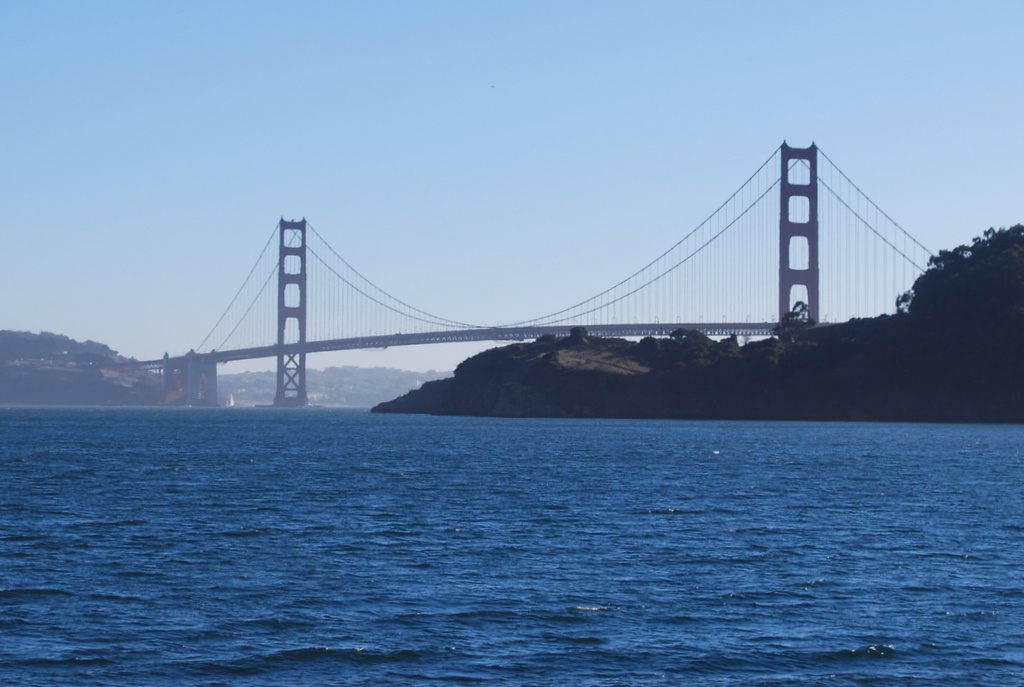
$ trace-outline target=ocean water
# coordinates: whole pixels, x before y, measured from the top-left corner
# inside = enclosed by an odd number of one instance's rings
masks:
[[[493,419],[374,415],[342,410],[205,409],[14,409],[0,409],[0,682],[7,684],[232,684],[763,685],[1024,684],[1024,426]]]

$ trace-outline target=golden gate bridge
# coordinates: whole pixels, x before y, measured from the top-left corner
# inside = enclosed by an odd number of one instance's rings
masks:
[[[261,358],[277,358],[276,406],[306,405],[306,356],[318,352],[474,341],[525,341],[549,334],[565,337],[573,327],[585,327],[592,335],[626,337],[665,336],[680,328],[698,330],[710,336],[768,336],[796,302],[804,302],[817,323],[832,323],[894,311],[896,299],[925,269],[931,253],[867,197],[817,146],[795,148],[783,143],[730,197],[662,254],[600,293],[572,305],[528,320],[491,324],[467,323],[439,316],[398,299],[353,268],[306,219],[278,221],[250,273],[208,335],[189,354],[140,363],[159,374],[167,404],[217,405],[216,369],[218,363]]]

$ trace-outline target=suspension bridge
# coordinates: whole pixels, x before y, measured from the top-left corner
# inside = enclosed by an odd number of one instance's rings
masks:
[[[473,324],[437,316],[393,296],[353,268],[307,220],[280,220],[245,281],[206,338],[188,354],[141,363],[158,375],[167,404],[217,405],[216,365],[227,362],[263,358],[277,358],[276,406],[306,405],[306,356],[318,352],[476,341],[526,341],[550,334],[565,337],[573,327],[585,327],[591,335],[623,337],[666,336],[679,328],[696,329],[710,336],[767,336],[796,302],[806,303],[810,314],[818,323],[832,323],[894,311],[897,296],[907,290],[926,267],[931,253],[867,197],[817,146],[795,148],[783,143],[724,203],[659,256],[600,293],[572,305],[529,320],[496,324]]]

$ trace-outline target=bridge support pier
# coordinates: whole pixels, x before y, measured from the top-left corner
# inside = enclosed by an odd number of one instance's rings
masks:
[[[805,149],[793,148],[784,143],[781,147],[780,212],[779,235],[779,322],[792,309],[795,300],[804,300],[808,306],[809,316],[819,322],[819,270],[817,148],[814,144]],[[806,293],[804,298],[793,299],[795,287],[803,287]],[[793,255],[806,256],[807,263],[794,265]],[[805,167],[800,161],[807,162]]]
[[[185,396],[187,383],[187,364],[184,358],[171,358],[166,352],[163,361],[161,380],[161,389],[163,396],[163,404],[168,405],[175,405]]]
[[[166,353],[163,360],[161,380],[161,388],[164,405],[219,406],[218,397],[216,363],[208,360],[191,350],[186,356],[172,358]]]
[[[187,379],[186,404],[194,406],[219,406],[217,394],[217,380],[216,363],[202,360],[193,350],[186,355]]]
[[[306,344],[306,265],[306,220],[296,221],[287,221],[282,218],[279,224],[278,306],[277,369],[277,388],[274,401],[276,407],[294,407],[307,405],[305,352],[284,352],[287,344]]]

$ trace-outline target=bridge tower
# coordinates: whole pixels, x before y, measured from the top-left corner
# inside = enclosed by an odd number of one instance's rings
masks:
[[[819,321],[819,271],[817,149],[814,144],[807,148],[792,148],[784,142],[781,147],[779,282],[779,322],[793,308],[795,287],[803,287],[806,295],[795,300],[804,300],[808,306],[809,314],[815,321]],[[798,260],[806,256],[806,263]]]
[[[282,218],[279,224],[278,305],[277,370],[277,389],[274,401],[274,406],[293,407],[307,404],[305,352],[291,352],[287,350],[288,344],[302,344],[306,342],[307,287],[306,236],[306,220],[296,221],[287,221]]]

